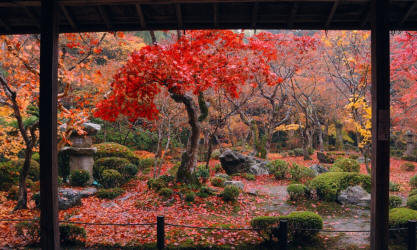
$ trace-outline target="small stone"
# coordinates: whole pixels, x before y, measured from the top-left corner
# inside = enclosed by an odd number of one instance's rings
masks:
[[[92,196],[96,194],[97,193],[97,189],[93,187],[89,187],[89,188],[84,189],[80,191],[80,194],[82,198]]]
[[[237,187],[242,190],[244,189],[244,185],[242,181],[225,181],[224,185],[226,186],[229,185],[233,185]]]
[[[327,169],[321,165],[319,164],[314,164],[309,167],[309,168],[313,170],[315,173],[317,175],[328,172],[328,169]]]
[[[348,187],[348,188],[340,192],[337,199],[340,203],[344,205],[348,204],[360,206],[365,207],[370,207],[371,199],[371,195],[365,190],[360,186],[356,186]]]
[[[246,193],[253,196],[257,196],[258,195],[258,191],[254,189],[250,189],[252,190],[248,190]]]
[[[265,175],[269,175],[269,171],[267,167],[265,162],[261,162],[263,163],[260,163],[250,166],[249,171],[249,173],[253,174],[257,176]]]
[[[71,189],[72,188],[62,188],[64,189],[60,189],[58,193],[58,206],[60,210],[65,210],[78,205],[81,205],[81,197],[82,197],[79,191]]]

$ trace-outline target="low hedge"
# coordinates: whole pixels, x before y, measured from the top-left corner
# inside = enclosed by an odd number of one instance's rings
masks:
[[[107,189],[99,189],[96,194],[97,197],[103,199],[113,199],[123,194],[124,192],[124,190],[120,188],[111,188]]]
[[[410,196],[417,195],[417,189],[413,189],[409,192],[408,196]]]
[[[417,195],[412,195],[414,196],[409,196],[407,199],[407,206],[412,209],[415,210],[417,210]]]
[[[361,185],[366,191],[370,192],[371,186],[371,178],[370,176],[357,173],[347,172],[329,172],[319,175],[310,181],[310,188],[316,190],[317,195],[320,199],[328,201],[336,201],[339,193],[343,190],[350,186]]]
[[[86,186],[90,179],[90,175],[88,171],[84,170],[75,170],[71,172],[70,179],[70,184],[73,186],[82,186],[80,187]]]
[[[221,194],[222,199],[227,202],[232,202],[237,201],[238,197],[240,193],[240,189],[236,186],[232,185],[227,185],[229,186],[226,186]]]
[[[360,170],[360,166],[358,162],[356,160],[348,158],[338,158],[333,165],[333,167],[339,168],[341,169],[345,172],[359,172]]]
[[[411,177],[410,180],[410,186],[413,188],[417,188],[417,175],[415,175]]]
[[[108,157],[114,157],[125,158],[129,160],[132,164],[139,165],[140,161],[140,158],[133,153],[128,147],[112,142],[104,142],[106,143],[96,144],[92,146],[97,148],[97,152],[94,154],[94,158],[97,159]]]
[[[260,236],[266,241],[271,241],[273,237],[273,228],[277,227],[279,223],[279,217],[277,216],[258,216],[260,217],[256,217],[251,220],[251,225],[253,229],[257,231]]]
[[[310,194],[308,187],[302,184],[291,184],[287,186],[287,191],[289,195],[289,199],[292,200],[300,200],[304,198],[308,198]]]
[[[123,180],[123,178],[121,174],[116,170],[112,169],[107,169],[109,170],[104,170],[102,173],[101,184],[106,188],[111,188],[118,187],[122,184]]]
[[[389,211],[389,227],[392,228],[407,228],[408,226],[408,221],[411,220],[417,220],[417,211],[407,208],[402,208],[404,207],[400,208],[394,208]],[[390,230],[390,238],[395,241],[402,242],[407,242],[408,232],[407,230],[400,230],[396,231],[392,230],[391,232]]]
[[[267,168],[269,169],[269,172],[274,174],[275,178],[279,180],[284,179],[287,177],[288,173],[288,164],[286,161],[282,160],[275,160],[273,161],[272,161],[267,164]]]
[[[298,182],[308,180],[316,176],[316,173],[311,169],[301,165],[295,163],[294,162],[289,170],[290,178],[290,179],[296,182]]]

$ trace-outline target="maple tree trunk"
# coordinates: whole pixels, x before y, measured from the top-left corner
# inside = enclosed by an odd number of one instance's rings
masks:
[[[171,97],[177,102],[185,105],[189,121],[191,128],[191,135],[188,140],[186,151],[183,153],[180,166],[177,173],[177,181],[182,183],[193,184],[199,184],[198,178],[196,177],[194,172],[197,163],[198,151],[198,147],[200,140],[200,133],[201,129],[199,120],[198,119],[198,112],[197,106],[193,99],[188,94],[180,95],[182,94],[171,93]]]
[[[340,122],[336,121],[335,123],[336,131],[336,140],[335,147],[336,145],[336,150],[343,150],[343,141],[342,128],[342,124]]]
[[[320,128],[322,127],[318,127],[317,129],[318,137],[318,147],[320,151],[324,151],[323,133],[322,129]]]
[[[19,174],[19,184],[18,197],[18,201],[16,207],[15,206],[14,210],[24,209],[27,209],[27,193],[26,180],[30,166],[30,163],[32,155],[32,148],[28,146],[25,150],[25,157],[23,166]]]

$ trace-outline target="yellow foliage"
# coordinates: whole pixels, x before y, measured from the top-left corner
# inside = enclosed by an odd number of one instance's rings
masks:
[[[275,132],[280,131],[292,131],[297,130],[302,127],[298,124],[291,124],[287,125],[283,124],[279,126],[274,129]]]

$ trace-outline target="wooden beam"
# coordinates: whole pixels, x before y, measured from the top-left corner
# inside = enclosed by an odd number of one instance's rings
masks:
[[[390,137],[390,58],[388,17],[389,15],[389,0],[372,0],[371,4],[371,47],[372,79],[371,93],[372,97],[372,171],[371,214],[371,248],[374,250],[387,250],[389,237],[388,230],[389,202],[389,189],[390,145],[389,141]]]
[[[0,26],[2,26],[6,31],[10,31],[11,29],[11,28],[5,21],[0,18]]]
[[[365,27],[369,20],[371,16],[371,5],[367,6],[369,7],[366,7],[363,13],[362,17],[363,17],[361,22],[360,23],[360,28],[361,28]]]
[[[181,5],[179,4],[175,4],[175,8],[177,20],[178,28],[182,29],[181,28],[183,27],[183,23],[182,14]]]
[[[58,205],[57,178],[58,180],[57,165],[57,82],[58,60],[58,5],[56,1],[42,0],[40,56],[40,155],[40,205],[41,209],[40,216],[40,226],[41,248],[51,250],[59,249],[58,209]]]
[[[407,11],[400,21],[399,24],[400,27],[403,26],[403,25],[407,19],[417,6],[417,0],[415,2],[410,5]]]
[[[97,7],[99,11],[100,15],[105,23],[106,27],[110,30],[114,29],[113,28],[113,27],[111,23],[110,19],[106,10],[104,6],[101,5],[97,6]]]
[[[256,26],[258,15],[259,1],[258,3],[257,1],[253,3],[252,11],[252,15],[251,26],[253,28],[257,27]]]
[[[288,21],[288,27],[290,30],[293,26],[295,19],[298,9],[298,4],[296,1],[293,5]]]
[[[64,14],[65,17],[71,26],[74,30],[78,30],[78,29],[77,25],[68,9],[67,8],[66,6],[62,5],[61,4],[61,9]]]
[[[146,24],[143,13],[142,8],[140,4],[135,4],[137,14],[139,18],[139,22],[142,29],[145,29],[146,28]]]
[[[218,26],[218,5],[219,4],[215,3],[213,5],[213,23],[215,28],[219,27]]]
[[[40,22],[38,17],[36,16],[31,8],[32,7],[23,6],[23,8],[25,12],[33,22],[33,25],[39,28],[40,28]]]
[[[336,0],[333,4],[331,10],[329,14],[325,25],[325,29],[328,29],[333,18],[337,8],[340,2],[340,0]]]

